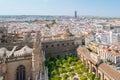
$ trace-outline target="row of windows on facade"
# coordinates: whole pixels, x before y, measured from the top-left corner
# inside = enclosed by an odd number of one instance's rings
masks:
[[[64,44],[66,43],[61,44],[62,47],[63,46],[67,46],[72,45],[70,44],[74,45],[74,42],[70,43],[72,44],[68,43]],[[54,46],[58,47],[60,46],[60,44],[54,45],[52,43],[51,47],[52,47],[56,47]],[[49,45],[46,45],[46,48],[50,47]]]

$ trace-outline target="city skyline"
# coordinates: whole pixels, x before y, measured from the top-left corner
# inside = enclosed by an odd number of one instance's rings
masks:
[[[115,1],[111,0],[112,1],[108,0],[99,0],[101,1],[95,0],[76,0],[72,1],[68,0],[23,0],[25,1],[21,0],[14,0],[10,1],[6,0],[0,0],[0,15],[63,15],[74,16],[74,11],[76,10],[79,16],[85,15],[96,16],[113,17],[120,17],[120,11],[117,9],[120,7],[119,3],[120,1],[116,0]]]

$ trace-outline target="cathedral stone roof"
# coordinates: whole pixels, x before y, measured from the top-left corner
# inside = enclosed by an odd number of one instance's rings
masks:
[[[14,56],[16,57],[17,56],[21,56],[28,55],[32,54],[33,49],[27,46],[25,46],[19,50],[14,52]]]
[[[5,53],[7,55],[11,52],[9,50],[4,47],[3,47],[1,48],[0,49],[0,54],[1,58]]]

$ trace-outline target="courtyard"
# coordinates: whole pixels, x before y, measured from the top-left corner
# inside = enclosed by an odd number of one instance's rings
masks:
[[[74,55],[70,56],[64,56],[57,58],[56,58],[53,56],[52,56],[48,58],[47,59],[45,62],[45,66],[48,67],[48,72],[49,80],[99,80],[99,78],[95,77],[94,73],[90,72],[89,73],[89,69]]]

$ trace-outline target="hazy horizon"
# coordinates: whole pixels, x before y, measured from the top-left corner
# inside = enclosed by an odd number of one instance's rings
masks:
[[[0,0],[0,15],[54,15],[59,16],[63,15],[64,17],[64,15],[69,16],[74,16],[74,11],[76,10],[79,16],[94,16],[111,17],[120,17],[120,10],[118,9],[120,6],[119,4],[120,2],[119,0],[99,0],[101,1],[95,0],[73,0],[75,1],[69,0],[8,0],[10,1],[6,0]]]

